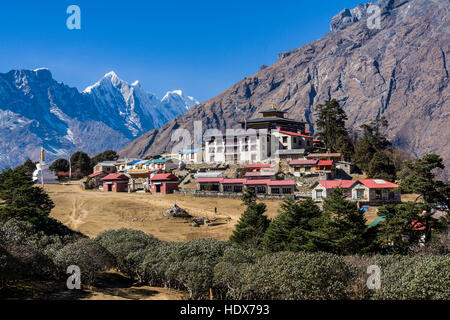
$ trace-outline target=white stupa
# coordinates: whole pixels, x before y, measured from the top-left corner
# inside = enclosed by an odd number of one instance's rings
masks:
[[[36,165],[36,169],[33,173],[33,180],[35,183],[44,184],[58,184],[59,182],[56,175],[47,167],[49,167],[45,162],[44,153],[44,149],[45,148],[41,147],[41,157],[40,162]]]

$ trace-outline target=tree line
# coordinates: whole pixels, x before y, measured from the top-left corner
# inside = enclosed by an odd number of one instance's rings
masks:
[[[345,160],[353,162],[363,172],[370,178],[384,179],[390,181],[396,180],[397,176],[397,172],[402,170],[404,160],[412,160],[412,156],[405,150],[396,149],[383,133],[388,126],[388,122],[384,116],[379,117],[368,123],[361,125],[358,130],[352,132],[346,128],[347,115],[335,98],[317,106],[315,115],[317,119],[315,124],[318,130],[317,136],[322,142],[324,151],[340,152]]]

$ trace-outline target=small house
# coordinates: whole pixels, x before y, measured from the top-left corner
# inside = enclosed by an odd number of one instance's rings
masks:
[[[108,175],[105,172],[101,171],[100,171],[92,174],[91,174],[88,176],[93,182],[94,187],[97,188],[101,185],[103,185],[103,183],[102,179]]]
[[[302,160],[293,160],[289,162],[290,169],[288,170],[295,176],[299,176],[302,174],[310,174],[315,172],[316,170],[316,166],[318,162],[318,160],[314,159],[304,159]]]
[[[374,205],[379,205],[401,203],[401,196],[398,185],[381,179],[363,179],[365,180],[360,180],[353,186],[352,191],[352,200]]]
[[[307,159],[324,160],[331,160],[335,162],[340,161],[342,160],[342,156],[341,153],[311,153],[306,156]]]
[[[114,161],[103,161],[105,162],[100,162],[95,165],[93,171],[95,172],[93,173],[103,172],[107,174],[114,173],[116,172],[116,165]]]
[[[333,173],[335,172],[335,168],[334,161],[332,160],[319,160],[316,166],[316,171],[318,171],[324,173]]]
[[[110,174],[101,179],[101,180],[103,184],[103,191],[106,192],[126,192],[128,191],[128,187],[129,177],[124,174]]]
[[[224,179],[225,178],[218,177],[216,178],[199,178],[196,180],[197,186],[197,190],[200,191],[210,191],[219,192],[220,190],[221,183]]]
[[[347,195],[347,199],[350,200],[352,199],[352,187],[358,182],[351,180],[329,180],[325,181],[318,181],[314,186],[312,192],[312,200],[321,202],[324,199],[329,197],[333,189],[339,188],[344,189]]]
[[[166,194],[173,193],[174,190],[178,190],[178,181],[179,179],[174,174],[168,173],[160,173],[162,174],[157,174],[150,178],[151,183],[150,186],[150,191],[154,194]]]

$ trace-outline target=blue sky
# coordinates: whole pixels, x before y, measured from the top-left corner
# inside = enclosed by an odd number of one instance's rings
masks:
[[[203,1],[190,0],[186,1],[83,1],[79,0],[35,1],[2,1],[0,5],[0,72],[6,72],[12,69],[34,69],[40,67],[48,67],[56,80],[82,90],[87,86],[94,83],[106,73],[113,70],[123,79],[129,82],[139,80],[144,88],[161,96],[168,90],[181,89],[187,94],[203,101],[213,97],[244,77],[256,73],[261,65],[270,65],[276,61],[278,53],[296,48],[320,37],[329,31],[329,20],[344,8],[352,8],[363,1],[346,0],[338,1],[312,0],[282,1],[251,0]],[[81,30],[70,30],[66,28],[67,6],[77,4],[81,10]]]

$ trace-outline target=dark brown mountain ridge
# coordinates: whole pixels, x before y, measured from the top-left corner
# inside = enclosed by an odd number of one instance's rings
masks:
[[[373,11],[368,10],[370,4],[361,5],[351,10],[345,9],[331,20],[331,31],[322,38],[293,50],[279,54],[278,61],[270,66],[265,66],[257,73],[245,78],[217,96],[191,109],[185,114],[168,123],[161,128],[147,132],[120,151],[121,156],[143,157],[171,149],[170,137],[173,130],[181,127],[193,132],[193,122],[198,120],[203,122],[203,129],[210,128],[226,129],[236,127],[242,119],[258,117],[258,112],[273,105],[288,112],[288,117],[306,121],[314,126],[314,111],[316,105],[330,99],[337,99],[344,108],[349,118],[347,126],[353,130],[379,116],[384,115],[390,123],[386,133],[395,146],[409,150],[417,157],[431,152],[440,154],[444,158],[446,166],[450,168],[449,89],[449,65],[450,25],[448,16],[450,4],[449,0],[382,0],[374,3],[380,10],[380,28],[374,28]]]

